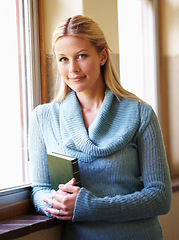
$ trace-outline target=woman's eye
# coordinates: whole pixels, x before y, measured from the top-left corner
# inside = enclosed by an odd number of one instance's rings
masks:
[[[78,57],[78,59],[83,59],[87,57],[87,55],[85,54],[80,54]]]
[[[65,57],[63,57],[59,59],[59,62],[67,62],[68,59]]]

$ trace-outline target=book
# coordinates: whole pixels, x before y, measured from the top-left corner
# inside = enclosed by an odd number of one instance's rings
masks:
[[[58,185],[61,184],[65,184],[73,178],[77,179],[76,180],[76,186],[81,186],[80,180],[80,176],[78,164],[78,159],[73,157],[57,153],[51,152],[53,153],[48,153],[47,156],[49,172],[51,184],[52,189],[57,190],[58,190]]]

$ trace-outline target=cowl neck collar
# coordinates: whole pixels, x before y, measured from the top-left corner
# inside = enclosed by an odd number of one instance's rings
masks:
[[[60,105],[60,128],[62,140],[64,145],[68,148],[74,151],[80,152],[86,155],[93,157],[102,157],[110,155],[115,152],[118,151],[126,145],[131,141],[138,127],[139,121],[139,117],[138,102],[133,101],[125,99],[119,101],[110,90],[106,89],[105,96],[103,102],[99,110],[95,119],[87,131],[84,124],[83,119],[81,108],[74,91],[70,92],[64,101]]]

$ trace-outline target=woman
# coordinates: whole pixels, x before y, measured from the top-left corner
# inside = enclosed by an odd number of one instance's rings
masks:
[[[92,19],[82,16],[75,16],[66,20],[55,32],[53,38],[53,49],[61,80],[60,90],[54,102],[39,106],[33,112],[30,126],[29,139],[29,152],[33,168],[33,201],[37,212],[66,221],[63,228],[63,239],[72,239],[83,240],[98,239],[155,240],[162,240],[162,231],[157,217],[169,211],[171,203],[171,189],[170,176],[166,158],[162,135],[157,118],[151,107],[143,102],[134,95],[126,91],[122,87],[111,63],[108,45],[102,32],[98,26]],[[60,184],[58,191],[51,190],[47,161],[46,152],[57,152],[78,158],[82,188],[75,186],[75,179],[64,185]]]

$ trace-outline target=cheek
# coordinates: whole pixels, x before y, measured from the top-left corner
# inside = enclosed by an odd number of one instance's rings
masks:
[[[58,70],[61,76],[63,76],[67,74],[67,67],[63,66],[62,67],[59,63],[58,66]]]
[[[101,70],[100,65],[99,63],[94,61],[89,61],[91,62],[87,62],[89,63],[85,65],[85,72],[90,75],[94,75],[99,74]]]

